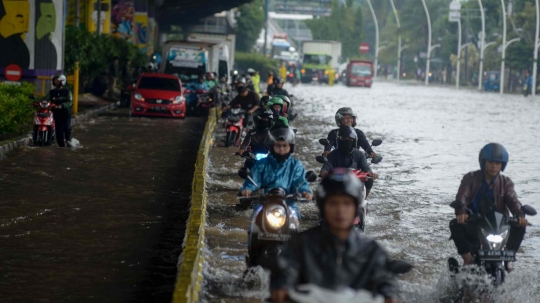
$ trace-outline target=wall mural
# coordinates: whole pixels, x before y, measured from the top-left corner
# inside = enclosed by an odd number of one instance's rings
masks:
[[[111,35],[116,37],[121,38],[127,41],[133,41],[133,35],[134,31],[133,27],[135,13],[135,9],[133,1],[120,0],[112,1],[113,7],[111,17]]]
[[[37,0],[33,1],[23,0],[0,0],[0,74],[4,74],[4,69],[7,65],[15,64],[22,68],[24,76],[50,75],[62,69],[63,59],[62,43],[64,34],[63,23],[64,0]]]

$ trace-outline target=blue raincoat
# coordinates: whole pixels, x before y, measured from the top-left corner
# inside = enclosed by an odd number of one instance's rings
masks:
[[[208,86],[203,82],[204,83],[199,83],[198,81],[190,84],[189,84],[188,88],[192,91],[191,92],[188,96],[184,96],[186,97],[186,101],[188,105],[191,105],[197,102],[197,94],[196,90],[203,90],[208,91]]]
[[[263,188],[266,195],[272,188],[281,188],[285,190],[288,195],[296,193],[296,189],[300,184],[305,183],[298,188],[298,193],[308,192],[312,193],[308,182],[306,182],[305,175],[306,172],[304,166],[300,160],[290,157],[285,162],[280,163],[270,154],[269,156],[256,162],[256,163],[251,169],[251,177],[258,186],[258,188],[248,180],[245,181],[241,190],[250,190],[252,193],[258,189]],[[298,216],[300,217],[297,204],[295,201],[287,201],[288,206],[295,210]],[[254,203],[253,209],[254,211],[260,207],[260,203]]]

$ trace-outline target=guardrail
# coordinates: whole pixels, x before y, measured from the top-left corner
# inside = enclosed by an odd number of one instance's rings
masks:
[[[186,224],[186,233],[183,245],[183,251],[180,263],[178,267],[179,270],[173,295],[172,303],[187,303],[198,302],[202,281],[202,273],[204,262],[203,250],[205,245],[205,232],[206,218],[207,192],[205,187],[207,175],[209,151],[212,141],[213,132],[217,122],[218,110],[216,106],[210,111],[198,152],[192,184],[191,206],[189,217]]]

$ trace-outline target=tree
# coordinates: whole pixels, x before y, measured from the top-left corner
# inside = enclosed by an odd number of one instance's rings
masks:
[[[239,7],[239,13],[240,15],[237,20],[237,33],[236,48],[240,51],[248,52],[252,51],[254,45],[263,28],[265,19],[265,15],[263,7],[263,0],[255,0],[250,3],[245,4]]]

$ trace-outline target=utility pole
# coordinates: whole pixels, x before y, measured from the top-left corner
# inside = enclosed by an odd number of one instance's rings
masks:
[[[374,72],[374,77],[372,78],[376,79],[378,71],[378,62],[379,42],[379,30],[377,18],[371,3],[371,0],[367,0],[367,2],[374,20],[375,25],[376,37],[375,53]]]
[[[397,78],[398,82],[400,80],[401,70],[401,55],[402,49],[401,42],[402,44],[401,33],[401,27],[400,22],[396,8],[394,2],[394,0],[390,0],[391,5],[393,10],[396,21],[396,22],[398,29],[398,44],[397,51],[398,49],[397,69]]]
[[[80,0],[76,0],[75,3],[75,9],[74,22],[74,26],[78,29],[80,25]]]
[[[98,14],[97,19],[97,27],[96,32],[98,36],[101,34],[101,14],[102,8],[101,1],[103,0],[97,0],[97,10]]]
[[[532,74],[532,79],[531,92],[533,97],[535,96],[536,92],[537,69],[538,53],[539,44],[540,24],[540,11],[539,0],[535,0],[536,12],[536,32],[535,39],[534,54],[534,58]]]
[[[428,29],[428,43],[426,63],[425,80],[426,87],[429,83],[429,70],[430,66],[431,52],[432,48],[431,43],[432,37],[431,22],[429,13],[425,0],[422,0],[422,1],[427,19]]]
[[[482,31],[482,35],[480,43],[480,63],[478,79],[478,89],[480,90],[482,89],[483,73],[483,62],[484,58],[485,42],[485,15],[483,7],[482,0],[478,0],[478,1],[480,8],[481,17]]]
[[[501,67],[500,78],[500,94],[502,95],[504,91],[504,82],[505,57],[505,53],[507,45],[506,40],[506,30],[507,32],[506,19],[507,15],[506,14],[506,10],[504,0],[500,0],[502,8],[503,28],[503,32],[502,53]]]
[[[269,0],[265,0],[265,16],[264,35],[264,40],[263,51],[263,55],[266,56],[267,48],[268,27],[268,23],[269,7]]]

